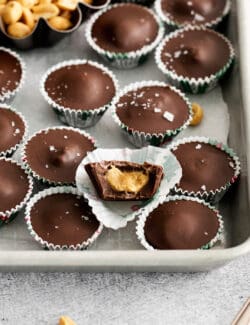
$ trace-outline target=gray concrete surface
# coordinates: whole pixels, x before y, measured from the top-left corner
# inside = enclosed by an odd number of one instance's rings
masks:
[[[247,255],[221,268],[208,273],[184,274],[161,274],[157,273],[127,274],[114,274],[44,273],[17,274],[9,273],[0,275],[0,325],[56,325],[60,315],[66,314],[72,317],[78,325],[152,325],[229,325],[250,294],[250,255]]]

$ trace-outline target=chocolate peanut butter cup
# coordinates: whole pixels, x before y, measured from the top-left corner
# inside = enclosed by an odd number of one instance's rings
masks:
[[[70,61],[67,61],[57,64],[47,71],[42,80],[41,85],[41,91],[46,101],[50,104],[60,120],[65,123],[75,127],[83,128],[92,126],[97,123],[102,116],[109,107],[115,95],[118,88],[118,83],[112,72],[102,65],[93,61],[81,60],[74,60]]]
[[[211,139],[200,137],[190,137],[174,142],[169,148],[180,162],[182,169],[182,177],[179,183],[175,186],[174,191],[179,194],[196,196],[209,201],[219,201],[228,189],[237,179],[240,173],[240,163],[238,158],[231,148],[229,148],[225,145]]]
[[[15,95],[20,89],[22,85],[24,80],[25,68],[23,61],[17,53],[12,51],[8,48],[0,47],[0,102],[9,102],[13,99]]]
[[[146,200],[152,198],[158,189],[160,185],[163,175],[163,168],[160,166],[148,163],[140,164],[127,161],[105,161],[94,163],[85,164],[85,168],[97,192],[101,199],[109,201]]]
[[[220,79],[224,76],[232,64],[234,59],[234,51],[232,46],[228,39],[222,35],[212,30],[203,27],[191,26],[176,31],[167,36],[160,44],[156,51],[156,62],[159,68],[164,74],[169,82],[185,92],[192,93],[203,93],[209,91],[215,87]]]
[[[161,20],[165,22],[167,26],[172,29],[175,28],[179,28],[188,25],[204,26],[210,28],[215,28],[224,18],[228,14],[230,10],[231,4],[230,0],[167,0],[156,0],[155,5],[155,9]]]
[[[0,190],[0,224],[7,223],[11,221],[17,214],[21,210],[28,200],[32,192],[33,186],[32,177],[28,176],[25,170],[18,163],[11,159],[2,157],[0,159],[0,183],[2,184]]]
[[[77,168],[76,177],[76,185],[79,190],[87,200],[98,220],[103,223],[105,227],[116,229],[126,226],[127,223],[137,217],[145,206],[154,204],[159,201],[162,197],[166,197],[174,186],[179,182],[182,174],[180,165],[177,159],[170,151],[165,148],[160,148],[153,146],[148,146],[140,149],[130,149],[126,148],[116,149],[115,148],[105,149],[99,148],[91,152],[85,157]],[[121,198],[124,202],[99,199],[98,191],[101,187],[102,197],[117,199]],[[95,178],[93,183],[85,167],[88,164],[93,174],[92,179]],[[155,194],[148,200],[143,200],[150,195]],[[142,200],[131,201],[130,199],[140,199]]]
[[[37,193],[30,201],[26,208],[25,219],[29,230],[34,239],[45,248],[52,250],[60,250],[64,249],[77,250],[85,249],[96,240],[102,230],[103,226],[96,218],[87,202],[79,193],[76,188],[70,187],[54,187]]]
[[[210,249],[219,239],[220,241],[223,228],[223,222],[218,210],[202,200],[185,196],[169,196],[162,201],[157,207],[146,210],[139,218],[137,225],[137,236],[143,246],[148,250],[159,249],[163,250],[176,249]]]
[[[54,185],[67,184],[74,184],[75,180],[75,173],[78,166],[87,153],[95,149],[96,148],[95,141],[92,137],[85,132],[68,127],[58,127],[54,128],[50,128],[42,130],[31,137],[24,146],[23,159],[25,165],[30,174],[38,180]]]
[[[0,130],[1,134],[0,143],[0,156],[10,157],[18,148],[23,141],[26,135],[27,131],[27,125],[25,120],[23,116],[18,112],[9,106],[5,104],[0,104]]]
[[[187,98],[178,90],[163,82],[153,81],[145,81],[132,84],[126,87],[118,94],[113,103],[113,115],[114,119],[118,124],[130,142],[136,146],[141,147],[149,144],[158,146],[171,139],[181,131],[186,128],[189,123],[192,116],[191,106]]]
[[[102,11],[95,14],[91,19],[86,30],[86,37],[88,42],[92,48],[114,67],[123,69],[132,68],[144,61],[146,57],[157,45],[163,36],[164,30],[159,20],[151,10],[140,5],[129,3],[123,3],[107,7]]]

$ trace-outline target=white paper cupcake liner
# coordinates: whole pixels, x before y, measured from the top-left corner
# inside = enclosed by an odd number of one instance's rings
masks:
[[[168,31],[172,31],[176,29],[182,28],[188,25],[190,25],[190,23],[183,24],[179,24],[173,20],[163,12],[161,4],[163,0],[156,0],[154,4],[154,7],[157,14],[160,18],[165,24]],[[199,26],[203,26],[209,28],[215,29],[224,19],[228,14],[230,12],[231,6],[231,0],[227,0],[226,3],[225,7],[223,11],[222,15],[219,16],[211,21],[203,23],[204,24],[199,24]]]
[[[180,89],[186,93],[197,94],[202,94],[210,91],[217,86],[220,79],[222,79],[233,63],[234,62],[235,54],[233,47],[229,40],[224,36],[210,29],[200,26],[187,26],[166,36],[157,48],[155,54],[155,60],[158,67],[163,73],[169,83]],[[215,33],[217,35],[228,45],[230,53],[228,63],[223,67],[216,73],[206,77],[202,78],[191,78],[178,75],[175,71],[169,70],[161,59],[161,54],[163,49],[165,45],[170,39],[174,38],[185,31],[189,31],[190,30],[205,30],[211,33]],[[220,54],[218,52],[218,57]]]
[[[18,84],[14,90],[10,91],[10,90],[6,92],[2,95],[0,95],[0,103],[4,103],[9,104],[11,103],[15,96],[19,91],[22,87],[24,83],[26,71],[26,67],[22,58],[17,53],[13,51],[8,48],[2,47],[0,45],[0,51],[4,51],[8,53],[16,58],[20,64],[21,70],[22,71],[21,78]]]
[[[211,145],[223,151],[229,155],[234,162],[234,175],[231,180],[230,180],[225,184],[219,188],[214,190],[209,191],[193,192],[195,191],[190,192],[182,189],[176,186],[173,188],[172,192],[176,194],[196,197],[213,203],[214,204],[220,201],[232,184],[234,184],[238,178],[240,174],[241,167],[240,165],[240,161],[238,157],[234,151],[226,145],[216,140],[205,137],[201,137],[197,136],[198,137],[189,137],[178,140],[172,143],[168,148],[170,150],[174,153],[174,150],[181,144],[189,143],[194,142],[199,142]]]
[[[82,64],[88,64],[100,69],[110,76],[113,82],[116,92],[118,89],[118,83],[117,79],[113,73],[107,68],[103,65],[94,61],[77,59],[77,60],[64,61],[53,66],[46,72],[42,78],[40,86],[40,90],[43,96],[47,103],[51,106],[58,117],[60,121],[73,127],[81,128],[85,128],[90,127],[96,124],[100,119],[109,107],[112,101],[103,106],[88,110],[84,109],[73,109],[60,105],[50,98],[45,88],[45,83],[49,75],[53,72],[63,67],[68,66]]]
[[[16,205],[16,206],[9,210],[3,211],[0,210],[0,226],[4,223],[8,223],[14,219],[19,211],[23,208],[29,199],[32,193],[33,189],[33,181],[31,176],[27,174],[27,173],[23,167],[22,165],[10,158],[2,157],[0,157],[0,160],[8,161],[20,167],[27,175],[27,177],[29,185],[27,193],[21,202]],[[1,185],[4,186],[4,184]]]
[[[98,237],[101,233],[103,229],[103,225],[100,223],[99,227],[89,239],[76,245],[63,245],[63,246],[50,243],[42,239],[34,230],[32,226],[31,219],[31,215],[30,215],[32,207],[40,200],[48,196],[55,194],[61,194],[68,193],[76,195],[81,197],[81,195],[76,188],[69,186],[62,186],[56,187],[49,188],[39,192],[33,196],[27,205],[25,212],[25,220],[29,231],[32,237],[44,248],[51,250],[80,250],[87,249]]]
[[[27,136],[28,132],[28,127],[27,122],[23,115],[15,109],[9,105],[0,103],[0,113],[2,108],[10,110],[14,112],[20,117],[24,124],[24,133],[22,139],[15,145],[4,151],[0,151],[0,157],[4,156],[5,157],[11,157],[14,153],[20,146],[25,140]]]
[[[144,148],[135,150],[126,148],[124,149],[98,149],[90,153],[83,159],[76,172],[76,185],[80,193],[82,193],[87,200],[98,220],[103,223],[107,228],[118,229],[126,226],[128,222],[137,217],[146,206],[151,206],[152,202],[159,202],[164,195],[164,198],[179,181],[182,175],[182,171],[179,163],[173,154],[168,150],[149,146]],[[152,200],[142,201],[104,201],[100,199],[83,165],[93,162],[99,162],[104,160],[129,161],[143,164],[145,162],[160,165],[164,168],[164,175],[158,190]]]
[[[190,123],[193,117],[192,106],[189,100],[181,91],[174,87],[169,85],[166,83],[158,81],[154,81],[144,81],[133,83],[127,86],[117,94],[112,104],[112,114],[114,121],[118,124],[128,141],[137,147],[141,147],[149,145],[159,146],[169,141],[178,134],[186,128]],[[131,91],[135,91],[146,86],[158,86],[169,87],[173,91],[179,95],[186,103],[189,108],[189,116],[185,123],[179,127],[173,130],[168,130],[164,133],[146,133],[141,131],[133,130],[123,123],[121,121],[116,113],[116,106],[122,96],[124,96],[127,92]]]
[[[26,148],[30,141],[35,137],[40,134],[45,132],[45,133],[51,130],[69,130],[75,132],[77,132],[83,136],[87,138],[93,143],[95,148],[97,148],[97,142],[91,135],[84,131],[70,127],[64,126],[61,126],[57,127],[51,127],[44,129],[41,130],[32,135],[25,143],[22,149],[22,153],[21,155],[24,166],[28,174],[29,174],[38,181],[44,184],[54,186],[59,186],[74,185],[74,183],[60,182],[53,181],[46,178],[40,175],[32,169],[30,165],[29,164],[26,152]]]
[[[103,49],[97,45],[92,36],[92,28],[96,20],[104,13],[113,8],[117,7],[124,6],[124,3],[114,4],[116,5],[109,6],[101,11],[98,12],[92,16],[88,23],[86,27],[86,37],[87,41],[92,49],[98,53],[109,65],[118,69],[129,69],[133,68],[137,66],[145,61],[149,53],[153,51],[162,39],[164,35],[164,29],[163,25],[159,19],[154,13],[153,11],[147,8],[143,7],[146,10],[153,16],[157,23],[159,27],[157,36],[153,42],[147,45],[136,51],[134,51],[123,53],[110,52]]]
[[[181,195],[182,196],[176,195],[172,195],[174,196],[163,197],[160,202],[154,202],[149,208],[149,206],[144,208],[137,221],[136,228],[136,233],[137,237],[141,244],[143,246],[148,250],[158,250],[148,243],[145,237],[144,230],[145,223],[147,218],[151,212],[157,208],[160,205],[165,202],[175,201],[180,200],[192,201],[197,202],[206,206],[215,212],[218,218],[219,226],[218,230],[214,238],[212,239],[206,244],[199,248],[200,249],[209,249],[213,247],[216,243],[223,240],[223,233],[224,225],[222,217],[217,209],[209,204],[209,203],[197,198]]]

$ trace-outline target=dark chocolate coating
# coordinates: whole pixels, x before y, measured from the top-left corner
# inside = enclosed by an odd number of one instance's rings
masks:
[[[26,147],[26,155],[27,161],[31,169],[37,173],[40,176],[51,181],[66,183],[74,183],[76,170],[82,159],[86,156],[87,152],[94,150],[94,144],[87,138],[76,131],[64,129],[51,129],[51,130],[40,133],[31,138]]]
[[[198,192],[204,192],[204,184],[207,191],[215,190],[229,182],[230,182],[234,175],[235,164],[232,158],[225,152],[209,144],[194,142],[181,144],[173,152],[173,153],[181,164],[183,174],[180,182],[178,186],[184,190]],[[200,149],[195,149],[200,147]]]
[[[116,113],[123,124],[134,130],[141,131],[147,133],[163,133],[169,130],[175,130],[184,124],[187,120],[189,116],[189,107],[182,97],[172,90],[167,86],[152,86],[150,87],[146,86],[135,91],[131,91],[121,97],[116,107]],[[173,114],[174,118],[172,122],[163,117],[164,111]],[[160,108],[160,112],[156,111]]]
[[[125,161],[104,161],[97,163],[90,163],[85,165],[85,169],[89,176],[92,182],[95,187],[98,194],[103,200],[123,201],[128,200],[145,200],[151,198],[156,192],[160,185],[161,180],[163,176],[163,168],[160,166],[147,163],[141,164]],[[106,179],[106,174],[108,170],[112,166],[116,167],[123,172],[141,171],[149,174],[149,182],[137,193],[124,192],[120,192],[116,191],[111,187]]]
[[[223,15],[223,12],[226,4],[226,0],[161,0],[161,4],[162,10],[167,17],[171,20],[180,25],[190,24],[197,25],[201,25],[212,21]]]
[[[84,199],[73,194],[54,194],[39,200],[32,208],[30,214],[32,227],[37,234],[44,240],[55,245],[61,245],[59,246],[67,245],[67,246],[80,244],[89,239],[99,227],[99,223],[88,205]]]
[[[144,46],[150,44],[156,39],[159,27],[154,17],[144,7],[134,4],[124,4],[121,6],[113,8],[102,14],[95,22],[92,29],[92,35],[93,39],[98,46],[103,49],[111,52],[122,53],[139,50]]]
[[[230,49],[228,44],[214,31],[208,29],[204,30],[192,30],[184,31],[166,42],[161,54],[161,59],[167,69],[173,71],[178,75],[190,78],[203,78],[215,74],[223,68],[228,63],[230,56]]]
[[[11,91],[15,90],[18,86],[20,82],[22,74],[22,71],[20,63],[17,59],[17,58],[12,55],[6,51],[0,50],[0,97],[9,91]]]
[[[177,200],[175,201],[165,202],[152,211],[147,218],[144,226],[145,238],[150,245],[157,249],[198,249],[210,242],[215,236],[219,228],[219,224],[217,216],[215,212],[209,208],[197,202],[182,200]]]
[[[0,211],[3,212],[14,208],[23,201],[29,189],[29,182],[27,176],[20,166],[16,165],[16,164],[9,161],[4,161],[6,160],[0,158],[0,185],[1,183],[0,190]]]
[[[75,65],[70,65],[61,68],[49,74],[45,82],[45,89],[51,99],[59,105],[67,108],[79,110],[90,110],[99,108],[110,103],[115,94],[115,86],[111,77],[101,69],[89,64],[79,64]]]
[[[0,135],[1,133],[0,142],[0,152],[5,151],[9,149],[19,143],[20,143],[23,137],[25,130],[25,126],[23,121],[18,114],[11,110],[6,108],[2,108],[0,105]]]

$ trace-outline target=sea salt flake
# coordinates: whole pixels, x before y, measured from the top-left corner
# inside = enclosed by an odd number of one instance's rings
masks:
[[[208,236],[208,232],[204,232],[204,235]]]
[[[197,144],[195,148],[196,149],[198,150],[202,148],[202,145],[201,144]]]
[[[48,169],[49,167],[48,163],[47,165],[46,163],[45,168]]]
[[[160,113],[162,110],[159,108],[154,108],[154,112],[156,113]]]
[[[201,188],[203,191],[206,191],[206,186],[204,185],[202,185]]]
[[[12,128],[13,127],[15,126],[15,122],[13,120],[11,123]]]
[[[59,227],[60,226],[55,226],[55,229],[58,229]]]
[[[165,111],[163,115],[164,118],[170,122],[173,122],[174,118],[174,114],[171,113],[167,111]]]
[[[179,58],[181,56],[182,52],[180,51],[175,51],[174,54],[174,58]]]
[[[15,134],[20,134],[20,129],[18,127],[15,131]]]
[[[196,13],[194,17],[195,20],[198,21],[204,21],[205,19],[203,16],[197,13]]]
[[[84,219],[86,221],[90,220],[89,219],[89,217],[82,215],[82,219]]]
[[[56,150],[54,146],[52,144],[50,147],[49,145],[49,150],[52,152]]]
[[[159,93],[155,93],[155,97],[159,97],[160,96]]]
[[[68,139],[68,136],[66,135],[64,135],[64,139]]]
[[[231,161],[230,160],[229,165],[232,169],[233,168],[235,167],[233,162]]]

